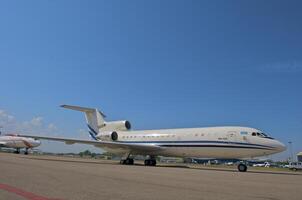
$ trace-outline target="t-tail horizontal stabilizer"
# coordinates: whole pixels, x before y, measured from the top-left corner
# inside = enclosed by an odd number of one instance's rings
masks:
[[[68,109],[79,111],[85,113],[86,120],[89,131],[90,134],[93,139],[96,139],[96,135],[100,134],[99,133],[99,129],[105,126],[105,122],[104,118],[106,117],[102,112],[97,109],[91,108],[82,107],[69,105],[61,105],[61,107]]]

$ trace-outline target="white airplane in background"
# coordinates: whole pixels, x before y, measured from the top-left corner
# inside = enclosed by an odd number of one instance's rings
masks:
[[[144,163],[148,166],[156,166],[156,156],[179,157],[199,157],[225,159],[241,159],[265,156],[272,154],[281,152],[286,149],[285,145],[257,129],[247,127],[229,126],[218,127],[196,128],[171,129],[151,130],[143,130],[131,131],[131,126],[129,121],[114,121],[108,122],[104,121],[105,115],[97,109],[74,106],[66,105],[61,105],[64,108],[80,111],[85,113],[89,133],[93,140],[70,139],[66,138],[31,135],[21,135],[25,137],[58,141],[62,141],[68,144],[80,143],[93,145],[104,149],[115,154],[124,155],[121,164],[132,165],[134,162],[133,157],[136,155],[145,155],[147,158]],[[242,172],[247,170],[245,163],[238,164],[238,170]]]
[[[21,137],[15,134],[13,134],[1,135],[1,131],[0,133],[0,147],[12,148],[16,149],[15,153],[19,154],[21,148],[25,148],[25,152],[26,156],[28,154],[28,150],[34,148],[34,147],[38,147],[41,143],[39,140],[32,138],[25,137]]]

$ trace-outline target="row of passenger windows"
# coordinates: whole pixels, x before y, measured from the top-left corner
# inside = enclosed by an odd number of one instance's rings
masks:
[[[168,138],[172,137],[173,138],[177,136],[173,134],[164,134],[162,135],[142,135],[144,136],[139,135],[135,136],[137,135],[132,136],[134,135],[126,136],[122,136],[123,139],[136,138]],[[199,136],[203,136],[206,134],[201,133],[203,134],[194,134],[193,136],[197,137]]]
[[[123,139],[142,138],[165,138],[176,137],[176,135],[172,134],[163,134],[161,135],[136,135],[122,136]],[[269,137],[264,133],[254,132],[253,131],[252,136],[266,137]],[[197,134],[193,134],[193,136],[198,137],[200,136],[201,137],[206,135],[203,133],[200,134],[196,133]]]
[[[139,136],[122,136],[122,138],[161,138],[170,137],[174,137],[177,135],[155,135],[157,136],[151,135],[146,135],[142,136],[138,135]]]

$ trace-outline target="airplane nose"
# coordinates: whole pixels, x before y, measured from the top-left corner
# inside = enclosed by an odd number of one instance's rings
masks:
[[[279,141],[275,141],[277,142],[276,148],[277,147],[278,152],[282,152],[286,150],[287,149],[286,146],[287,145],[285,145]]]
[[[40,145],[41,143],[41,141],[39,140],[35,140],[34,144],[35,144],[36,147]]]

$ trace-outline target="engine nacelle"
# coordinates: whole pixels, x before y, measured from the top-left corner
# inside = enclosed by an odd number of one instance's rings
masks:
[[[113,132],[103,132],[97,135],[96,137],[101,140],[104,141],[117,141],[118,139],[118,133],[115,131],[111,131]]]
[[[125,120],[123,121],[119,121],[105,122],[104,126],[101,128],[103,132],[105,130],[116,131],[114,130],[122,131],[126,131],[131,129],[131,125],[129,121]]]

